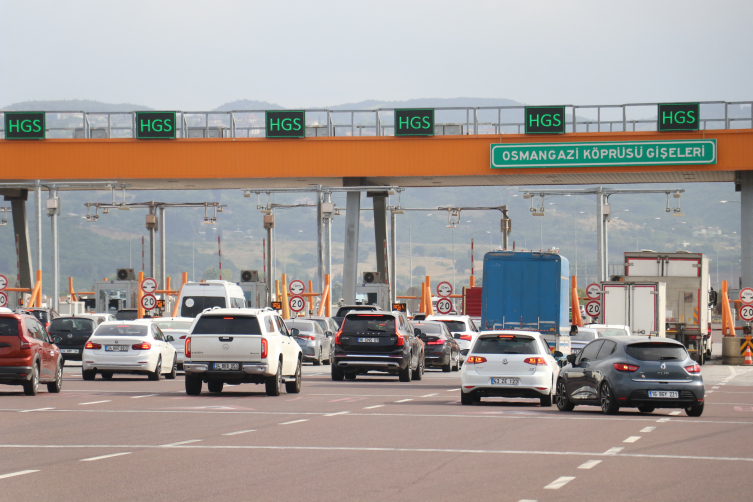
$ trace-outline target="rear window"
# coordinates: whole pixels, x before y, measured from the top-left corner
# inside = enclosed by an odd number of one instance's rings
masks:
[[[154,323],[161,329],[174,329],[187,330],[191,328],[192,322],[184,321],[159,321]]]
[[[296,328],[300,331],[304,331],[308,332],[311,331],[315,331],[315,328],[313,322],[290,321],[286,321],[285,324],[288,329]]]
[[[451,333],[458,332],[462,332],[466,331],[466,324],[462,321],[439,321],[446,325],[448,329]]]
[[[629,336],[626,330],[618,328],[598,328],[597,330],[601,337],[623,336]]]
[[[19,337],[18,328],[18,319],[12,318],[0,318],[0,337],[10,336],[15,337]]]
[[[256,317],[238,316],[202,316],[196,323],[192,333],[196,335],[207,334],[234,335],[261,335],[260,325]]]
[[[46,324],[48,320],[47,318],[48,316],[46,311],[40,310],[27,310],[29,311],[24,311],[24,313],[34,316],[35,318],[44,324]]]
[[[594,340],[596,337],[596,333],[588,331],[579,330],[575,336],[571,336],[571,341],[584,341],[586,342]]]
[[[112,324],[110,325],[104,324],[99,326],[93,334],[93,336],[134,336],[139,337],[148,335],[148,326],[144,325],[129,324],[120,325]]]
[[[440,325],[429,323],[417,323],[412,323],[414,327],[420,329],[422,333],[433,334],[442,334],[442,329]]]
[[[363,305],[361,306],[348,306],[339,308],[337,313],[337,317],[341,317],[345,316],[348,312],[353,311],[371,311],[378,310],[373,306],[369,306]]]
[[[683,346],[675,344],[660,342],[646,342],[644,343],[632,344],[627,346],[626,351],[629,355],[635,359],[643,361],[683,360],[687,357],[687,352]]]
[[[534,338],[525,336],[501,337],[496,336],[492,337],[481,337],[477,339],[473,349],[473,354],[539,354],[539,350]]]
[[[93,320],[84,318],[56,318],[51,323],[49,327],[49,331],[74,332],[82,332],[86,331],[90,332],[94,330],[95,325]]]
[[[196,317],[207,308],[219,307],[223,308],[227,307],[225,297],[207,296],[189,296],[182,299],[181,317]]]
[[[393,335],[396,333],[395,322],[395,318],[387,315],[373,314],[360,314],[358,315],[348,315],[344,321],[342,329],[342,334],[355,334],[359,335],[366,334],[386,334]]]

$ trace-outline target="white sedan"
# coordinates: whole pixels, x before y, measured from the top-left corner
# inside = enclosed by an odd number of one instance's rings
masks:
[[[560,367],[550,353],[547,343],[539,332],[517,331],[482,331],[476,337],[461,370],[461,404],[472,405],[484,397],[528,398],[539,399],[542,406],[548,407],[552,405],[555,388],[555,379]]]
[[[167,379],[175,379],[177,368],[177,354],[175,349],[170,343],[174,338],[170,335],[164,335],[159,328],[151,320],[109,321],[100,324],[89,339],[84,348],[82,356],[82,376],[84,380],[93,380],[98,372],[105,379],[111,379],[114,373],[146,374],[150,380],[159,381],[163,373]]]
[[[157,325],[165,336],[171,335],[174,339],[169,343],[176,349],[177,355],[177,360],[178,368],[182,369],[185,356],[185,342],[195,318],[170,317],[152,318],[152,322]]]

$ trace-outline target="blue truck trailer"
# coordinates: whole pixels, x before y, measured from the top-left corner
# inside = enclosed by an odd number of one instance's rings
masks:
[[[552,352],[559,351],[566,355],[570,352],[569,334],[570,330],[569,313],[569,299],[570,283],[569,262],[566,257],[550,252],[519,252],[498,251],[486,253],[484,257],[481,324],[483,330],[518,330],[539,331],[546,338]]]

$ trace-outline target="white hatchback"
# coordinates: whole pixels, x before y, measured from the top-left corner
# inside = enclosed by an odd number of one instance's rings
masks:
[[[547,343],[539,332],[517,331],[482,331],[476,337],[461,370],[461,401],[464,406],[479,402],[482,397],[529,398],[539,399],[542,406],[548,407],[552,405],[555,388],[555,379],[560,367],[550,353]]]
[[[438,321],[444,323],[457,341],[460,351],[460,364],[462,365],[466,358],[474,337],[478,334],[478,329],[470,316],[464,315],[428,315],[425,320]]]
[[[93,380],[99,372],[104,379],[111,379],[114,373],[146,374],[150,380],[159,380],[163,374],[169,379],[175,379],[177,368],[177,354],[175,349],[170,343],[174,337],[165,334],[150,320],[122,321],[106,322],[99,325],[85,345],[82,356],[82,376],[84,380]]]
[[[177,354],[177,359],[178,369],[182,369],[185,357],[185,341],[189,333],[194,320],[193,318],[171,317],[161,317],[159,318],[153,318],[152,322],[159,327],[165,337],[172,336],[173,340],[169,342],[175,349]]]

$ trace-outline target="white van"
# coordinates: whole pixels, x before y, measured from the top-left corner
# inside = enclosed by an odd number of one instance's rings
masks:
[[[194,318],[204,310],[208,308],[216,307],[225,308],[246,308],[246,303],[243,291],[237,284],[228,282],[223,280],[208,280],[205,282],[187,282],[183,287],[179,298],[180,306],[179,317],[190,318]]]

